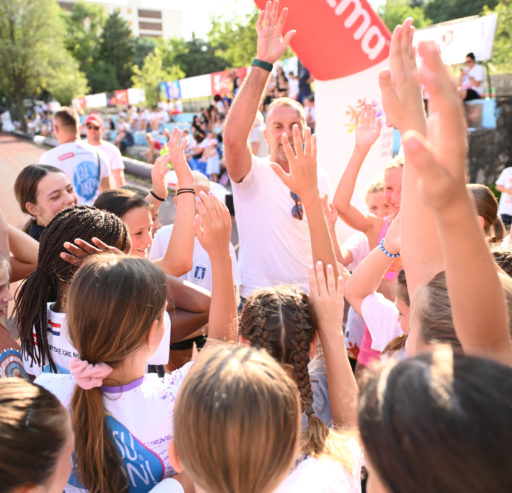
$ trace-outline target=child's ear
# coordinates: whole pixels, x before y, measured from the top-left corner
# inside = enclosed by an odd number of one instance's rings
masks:
[[[482,229],[484,229],[485,225],[485,221],[483,217],[479,215],[477,215],[477,219],[479,224]]]
[[[175,446],[174,439],[172,439],[169,444],[168,449],[168,454],[170,463],[174,470],[178,473],[184,472],[184,468],[179,457]]]

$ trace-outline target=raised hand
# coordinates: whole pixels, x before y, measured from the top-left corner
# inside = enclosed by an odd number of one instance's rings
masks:
[[[376,118],[376,108],[366,104],[358,115],[355,131],[356,139],[356,146],[358,146],[366,149],[371,147],[380,135],[382,126],[382,120]]]
[[[393,32],[390,49],[390,69],[381,72],[379,78],[383,104],[388,125],[395,126],[402,133],[412,128],[423,134],[426,134],[426,124],[421,89],[418,79],[415,57],[412,42],[414,31],[411,18],[407,18],[402,25],[397,26]]]
[[[257,58],[263,61],[273,64],[283,55],[288,45],[290,40],[296,31],[291,29],[282,38],[282,31],[287,17],[288,9],[284,7],[279,15],[279,0],[268,1],[265,8],[260,14],[257,23],[257,32],[258,36],[257,47]]]
[[[298,125],[294,124],[292,132],[293,136],[293,150],[290,144],[287,137],[284,133],[281,138],[284,151],[288,161],[289,167],[289,173],[285,172],[282,167],[275,163],[271,163],[271,166],[274,171],[288,188],[299,196],[304,203],[310,198],[318,197],[316,150],[316,136],[312,136],[310,128],[306,128],[305,133],[304,142],[302,141]]]
[[[168,194],[167,184],[165,179],[166,175],[169,170],[169,165],[170,159],[168,153],[167,153],[158,157],[153,166],[151,171],[152,187],[153,192],[158,196],[162,198],[167,198]]]
[[[228,208],[213,195],[207,195],[201,191],[199,197],[196,197],[196,202],[197,214],[195,218],[194,225],[196,236],[203,247],[211,258],[217,255],[229,255],[229,243],[231,236],[231,219]]]
[[[182,138],[183,133],[177,128],[175,128],[168,143],[168,147],[167,162],[171,162],[176,173],[179,185],[181,188],[186,187],[193,187],[193,178],[185,156],[185,151],[187,144],[186,138]]]
[[[462,105],[455,84],[442,62],[435,44],[431,42],[421,42],[418,47],[419,54],[424,61],[419,74],[420,79],[430,94],[428,132],[428,140],[414,129],[406,131],[403,138],[406,162],[415,167],[422,177],[417,183],[417,190],[427,207],[437,210],[448,208],[456,199],[467,199],[465,184],[466,134]]]
[[[86,241],[79,238],[75,239],[74,243],[66,242],[62,245],[68,252],[61,252],[60,257],[67,262],[76,266],[80,266],[86,258],[91,255],[103,253],[113,253],[121,255],[125,253],[115,247],[106,244],[98,238],[95,237],[91,240],[94,245]]]

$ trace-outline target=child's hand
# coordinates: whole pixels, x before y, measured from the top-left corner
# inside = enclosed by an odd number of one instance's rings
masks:
[[[196,236],[203,247],[207,252],[211,258],[217,255],[229,255],[229,244],[231,236],[231,219],[229,211],[225,205],[212,195],[207,195],[201,191],[199,197],[196,197],[196,204],[197,212],[194,222],[194,227]]]
[[[341,333],[344,313],[344,300],[343,291],[344,285],[343,278],[339,276],[336,284],[336,281],[332,265],[327,265],[326,269],[327,275],[327,279],[324,273],[323,263],[319,260],[314,268],[308,269],[308,277],[310,289],[310,297],[318,322],[320,334],[326,335],[333,332],[337,334]]]
[[[370,148],[375,142],[381,133],[382,123],[381,119],[376,119],[376,108],[366,105],[357,116],[356,126],[355,130],[356,136],[356,146],[359,147]]]
[[[401,240],[400,225],[400,215],[397,215],[393,220],[390,225],[386,233],[384,240],[384,246],[387,251],[394,254],[400,253]]]
[[[407,131],[403,137],[406,164],[413,166],[421,173],[421,180],[417,183],[418,191],[427,206],[438,211],[445,210],[458,199],[468,199],[465,183],[466,131],[462,105],[452,78],[443,64],[435,44],[430,42],[421,42],[418,47],[419,54],[424,61],[420,73],[420,80],[429,92],[429,114],[428,139],[413,130]]]
[[[277,163],[271,163],[272,168],[287,187],[299,196],[303,202],[313,197],[318,196],[316,150],[316,136],[312,136],[310,128],[306,128],[304,142],[302,141],[298,125],[295,124],[292,131],[293,135],[293,150],[290,145],[287,136],[283,134],[281,140],[285,154],[287,158],[289,166],[289,173],[286,173]]]
[[[168,194],[167,184],[165,179],[166,175],[169,170],[169,153],[161,155],[157,158],[153,166],[151,171],[152,187],[153,192],[159,197],[163,198],[167,198]]]
[[[61,252],[60,257],[68,263],[76,266],[80,266],[86,258],[92,255],[103,253],[113,253],[121,255],[125,253],[115,247],[106,244],[98,238],[95,237],[91,240],[94,245],[86,241],[79,238],[74,239],[74,243],[66,242],[62,245],[68,252]]]
[[[402,25],[397,26],[393,32],[390,49],[390,69],[380,72],[379,83],[382,95],[383,105],[388,125],[396,127],[402,134],[407,130],[413,129],[425,135],[426,130],[425,119],[421,88],[417,77],[416,64],[412,42],[414,31],[411,18],[407,18]]]
[[[185,151],[187,144],[186,138],[181,139],[183,133],[177,128],[175,128],[168,143],[168,162],[171,162],[176,173],[180,189],[181,188],[193,188],[193,178],[189,167],[185,157]]]

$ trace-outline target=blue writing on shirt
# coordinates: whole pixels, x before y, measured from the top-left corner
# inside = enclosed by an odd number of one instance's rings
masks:
[[[205,276],[206,272],[206,267],[200,266],[196,266],[194,272],[194,279],[199,280],[203,280]]]
[[[75,189],[78,195],[88,201],[93,199],[99,187],[99,181],[98,164],[90,161],[82,161],[77,166],[74,173],[73,180]]]

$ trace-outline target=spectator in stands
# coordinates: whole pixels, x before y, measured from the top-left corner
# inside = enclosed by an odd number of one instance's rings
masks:
[[[476,64],[475,55],[471,52],[466,55],[465,67],[461,68],[459,79],[459,94],[464,101],[468,101],[481,98],[484,92],[484,87],[485,73],[484,68],[480,65]]]

